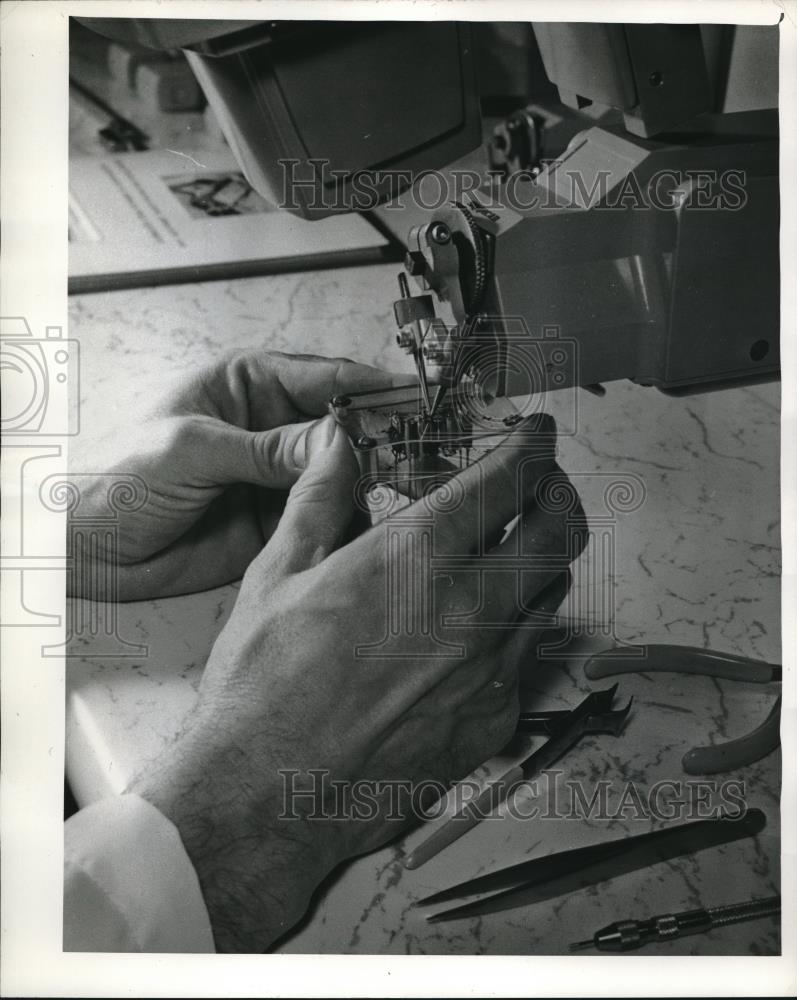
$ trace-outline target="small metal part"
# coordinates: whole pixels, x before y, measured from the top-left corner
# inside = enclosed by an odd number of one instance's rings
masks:
[[[507,401],[498,399],[485,404],[496,409],[495,428],[472,427],[472,394],[457,384],[433,386],[432,394],[434,400],[431,407],[426,407],[420,382],[414,381],[402,386],[337,395],[329,400],[329,412],[345,430],[354,449],[366,480],[365,491],[379,484],[385,484],[398,493],[414,499],[445,480],[471,461],[494,447],[502,428],[500,421],[506,414]],[[373,516],[379,520],[382,515],[374,511]]]
[[[409,353],[413,351],[415,347],[415,339],[409,331],[405,330],[400,330],[396,337],[396,344],[404,351]]]
[[[457,202],[442,206],[435,213],[435,218],[424,225],[413,227],[408,238],[409,254],[417,255],[415,267],[419,268],[423,260],[422,284],[436,293],[440,299],[450,303],[456,322],[463,323],[479,307],[485,291],[486,281],[488,237],[478,224],[469,208],[464,204]]]
[[[447,387],[444,385],[440,385],[434,399],[430,412],[430,417],[434,417],[440,406],[447,392]]]
[[[542,124],[529,109],[522,109],[515,112],[502,123],[495,126],[492,139],[488,149],[491,171],[505,178],[513,174],[526,173],[530,175],[532,170],[538,167],[542,151]]]
[[[431,295],[425,295],[402,297],[394,302],[394,315],[398,326],[403,329],[414,324],[418,324],[417,329],[413,327],[420,338],[422,333],[419,325],[423,322],[427,323],[435,317],[434,303]]]
[[[419,251],[408,251],[405,256],[405,269],[410,276],[416,277],[422,275],[426,269],[426,262],[423,254]]]
[[[414,356],[421,389],[424,401],[425,408],[428,413],[431,409],[429,392],[429,388],[423,356],[421,351],[415,351]]]
[[[443,360],[443,352],[438,346],[431,344],[425,344],[422,349],[425,359],[431,363],[438,363]]]
[[[397,337],[397,344],[413,356],[426,411],[431,410],[427,376],[422,349],[426,328],[434,318],[435,314],[433,301],[431,295],[411,296],[406,273],[400,272],[398,276],[398,282],[401,298],[394,302],[394,314],[400,332]]]
[[[472,251],[472,259],[461,258],[461,280],[463,287],[463,295],[467,316],[471,315],[480,307],[485,293],[487,278],[487,246],[486,237],[483,231],[476,221],[475,216],[464,204],[457,202],[455,207],[459,212],[467,228],[468,242]]]

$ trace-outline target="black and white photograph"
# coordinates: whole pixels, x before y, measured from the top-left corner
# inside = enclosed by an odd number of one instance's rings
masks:
[[[793,241],[794,128],[781,106],[794,97],[795,7],[737,3],[602,5],[486,4],[299,5],[171,2],[4,4],[5,30],[58,31],[49,81],[55,151],[33,188],[54,211],[53,264],[32,234],[46,210],[12,193],[21,157],[5,156],[2,340],[4,722],[3,897],[28,892],[7,933],[4,995],[376,995],[792,995],[797,982],[789,914],[794,801],[787,775],[794,706],[789,658],[789,440]],[[46,986],[23,934],[36,893],[13,859],[48,837],[43,863],[58,879],[41,926],[65,971]],[[344,965],[317,966],[310,993],[266,970],[367,956],[385,961],[385,972],[348,982]],[[419,955],[445,960],[437,979],[389,980]],[[47,768],[49,791],[8,771],[12,757]],[[224,986],[232,955],[265,962]],[[24,128],[46,134],[32,109]]]

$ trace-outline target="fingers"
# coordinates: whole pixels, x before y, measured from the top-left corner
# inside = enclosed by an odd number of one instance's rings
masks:
[[[465,772],[485,760],[504,746],[514,733],[518,713],[520,672],[526,661],[532,661],[542,631],[550,625],[550,620],[564,599],[570,586],[570,573],[561,573],[535,600],[533,616],[526,618],[516,627],[502,633],[507,637],[491,651],[447,671],[430,689],[428,681],[433,674],[427,673],[417,681],[415,694],[436,705],[438,720],[455,725],[458,732],[450,737],[451,752],[465,763]],[[458,741],[461,747],[458,753],[453,748]]]
[[[541,634],[556,625],[556,613],[566,598],[572,584],[572,576],[568,570],[559,575],[530,602],[531,606],[529,610],[520,616],[502,644],[499,654],[502,660],[516,668],[522,668],[525,662],[533,663],[536,659],[536,651],[541,639]]]
[[[546,414],[535,414],[512,432],[504,436],[492,450],[460,474],[447,481],[443,486],[416,502],[430,512],[435,524],[436,549],[448,553],[484,552],[501,539],[506,528],[523,510],[525,496],[533,495],[535,482],[554,468],[555,440],[555,421]]]
[[[542,632],[551,627],[555,613],[567,595],[571,583],[570,572],[561,573],[535,598],[533,610],[493,633],[493,641],[490,648],[467,664],[460,665],[449,671],[438,684],[438,693],[452,705],[458,705],[462,714],[499,712],[515,704],[521,669],[526,661],[532,661]]]
[[[328,403],[331,397],[342,394],[384,389],[407,384],[413,381],[412,375],[390,373],[343,358],[325,358],[312,355],[294,355],[272,352],[259,356],[253,356],[249,363],[249,399],[256,398],[258,381],[266,386],[275,376],[297,412],[311,416],[326,415]]]
[[[372,561],[388,578],[395,568],[385,565],[385,532],[413,535],[434,530],[429,552],[433,552],[433,603],[436,627],[444,640],[467,645],[469,650],[495,647],[503,640],[508,627],[529,609],[530,603],[577,555],[576,546],[568,547],[570,528],[564,513],[538,506],[538,486],[558,473],[552,458],[554,421],[545,415],[532,419],[474,466],[401,512],[401,519],[389,518],[359,541],[371,549]],[[440,498],[444,491],[451,508],[447,510]],[[507,533],[504,529],[513,521],[515,527]]]
[[[199,485],[215,487],[244,483],[276,489],[290,488],[307,467],[309,456],[327,443],[331,417],[319,420],[284,425],[270,430],[252,432],[212,418],[197,418],[185,421],[181,439],[175,448],[184,461],[191,460],[194,474],[191,478]]]
[[[481,564],[488,567],[493,559],[512,567],[517,580],[511,581],[509,572],[503,574],[507,579],[495,587],[498,591],[510,589],[514,581],[518,598],[517,613],[533,616],[543,595],[554,582],[569,575],[569,566],[579,557],[585,546],[587,538],[586,519],[578,496],[572,484],[562,470],[555,466],[523,491],[528,505],[502,541],[494,547]]]
[[[359,467],[344,430],[329,418],[319,423],[319,432],[311,436],[306,468],[291,490],[282,516],[273,535],[255,563],[259,568],[268,567],[269,575],[297,573],[315,566],[329,555],[343,540],[354,511],[354,493]]]
[[[567,573],[570,565],[583,551],[587,538],[586,520],[577,493],[563,472],[555,465],[542,475],[533,463],[526,463],[521,471],[518,503],[525,504],[522,514],[516,518],[502,539],[488,551],[463,560],[458,556],[449,562],[451,571],[449,588],[444,587],[445,575],[436,590],[436,606],[442,625],[448,629],[471,630],[472,642],[499,643],[501,635],[491,637],[487,630],[505,631],[522,617],[533,620],[540,598],[556,579]]]

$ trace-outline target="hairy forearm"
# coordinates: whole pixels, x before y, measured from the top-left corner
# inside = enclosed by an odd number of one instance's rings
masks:
[[[276,766],[262,761],[262,782],[257,790],[241,783],[246,747],[217,746],[213,735],[191,725],[172,747],[126,789],[150,801],[175,824],[197,873],[210,919],[218,952],[258,953],[266,950],[304,916],[316,887],[341,858],[323,825],[307,818],[279,819],[283,810],[282,791]]]

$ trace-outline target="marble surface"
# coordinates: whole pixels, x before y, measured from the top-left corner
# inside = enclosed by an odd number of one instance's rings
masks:
[[[678,399],[625,383],[614,383],[603,399],[578,391],[577,425],[559,442],[560,462],[574,477],[593,523],[605,515],[606,483],[624,481],[643,491],[637,508],[610,516],[615,564],[607,570],[591,546],[582,558],[573,593],[561,610],[563,621],[585,622],[565,659],[551,660],[523,680],[527,708],[573,707],[592,687],[582,673],[582,653],[613,641],[696,645],[780,662],[778,439],[779,386],[775,384]],[[428,834],[424,828],[340,870],[321,888],[307,920],[277,946],[284,952],[554,954],[615,919],[770,895],[779,890],[778,806],[781,754],[719,778],[712,799],[738,794],[767,813],[768,826],[760,837],[650,868],[559,899],[482,918],[430,925],[415,900],[463,879],[528,858],[661,826],[641,808],[660,781],[672,781],[683,799],[700,795],[681,770],[680,759],[689,747],[744,735],[763,720],[777,694],[776,685],[750,685],[675,674],[645,674],[620,677],[620,696],[635,700],[625,733],[587,738],[561,762],[559,805],[568,811],[570,783],[579,782],[588,796],[605,780],[610,818],[493,819],[482,824],[419,871],[404,871],[400,857]],[[257,346],[347,356],[397,369],[403,357],[392,346],[395,266],[379,266],[73,297],[68,334],[81,342],[81,433],[69,447],[82,459],[91,455],[92,437],[110,425],[125,428],[154,384],[183,377],[225,348]],[[171,738],[193,698],[205,659],[236,598],[235,585],[190,597],[123,605],[118,610],[118,634],[147,653],[120,658],[76,656],[67,662],[67,767],[79,804],[116,791]],[[659,946],[657,954],[775,954],[780,949],[776,921],[765,920]],[[596,608],[588,582],[591,567],[610,574],[609,602]],[[564,427],[571,419],[572,395],[561,393],[545,403]],[[630,782],[640,798],[628,800]]]

